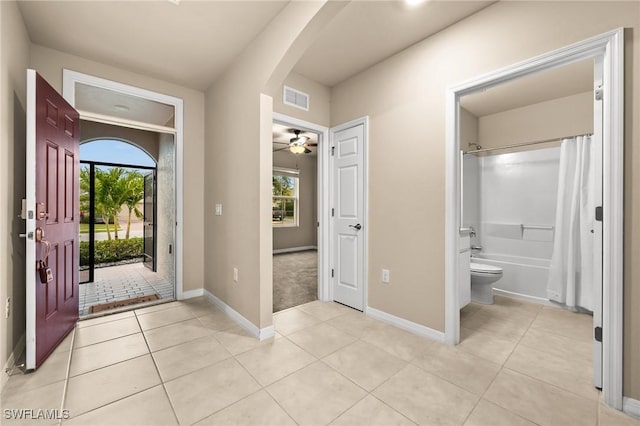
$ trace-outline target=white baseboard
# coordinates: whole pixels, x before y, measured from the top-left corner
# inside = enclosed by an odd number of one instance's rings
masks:
[[[184,291],[182,294],[182,300],[198,297],[203,296],[204,294],[204,289],[193,289],[195,290]]]
[[[640,419],[640,401],[631,398],[623,397],[623,412],[633,417]]]
[[[532,296],[525,295],[518,293],[508,291],[495,288],[492,289],[494,295],[499,295],[512,298],[526,301],[544,305],[549,306],[555,306],[548,299]]]
[[[415,334],[435,340],[441,343],[445,341],[445,335],[444,333],[430,328],[413,322],[367,306],[366,311],[367,315],[403,329]]]
[[[297,247],[281,249],[275,249],[273,250],[273,254],[278,254],[294,252],[303,251],[313,250],[317,250],[317,246],[304,246],[300,247]]]
[[[264,340],[272,337],[276,334],[273,325],[261,329],[243,316],[220,299],[205,289],[203,289],[204,296],[230,317],[243,328],[260,340]]]
[[[8,371],[12,370],[15,364],[17,357],[19,357],[24,349],[25,345],[25,341],[26,337],[24,333],[23,334],[18,341],[4,366],[0,374],[0,392],[1,394],[9,378]]]

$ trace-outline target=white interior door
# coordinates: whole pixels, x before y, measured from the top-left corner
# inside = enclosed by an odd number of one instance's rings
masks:
[[[593,296],[593,325],[594,329],[593,342],[593,383],[595,387],[602,389],[602,324],[603,318],[602,313],[603,291],[603,232],[602,221],[594,220],[592,233],[594,237],[593,245],[594,249],[593,260]],[[595,206],[603,206],[603,104],[601,96],[594,96],[594,132],[592,141],[593,147],[593,154],[594,180],[592,184],[594,201]],[[603,58],[599,56],[595,59],[594,80],[595,91],[602,87],[603,77]]]
[[[341,126],[331,131],[332,139],[333,171],[333,198],[332,202],[333,226],[333,261],[332,272],[333,300],[359,310],[364,310],[364,295],[365,277],[364,262],[365,240],[365,198],[364,147],[365,127],[364,123],[358,123],[351,126]]]

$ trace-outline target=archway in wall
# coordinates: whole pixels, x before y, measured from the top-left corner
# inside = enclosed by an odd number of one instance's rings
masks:
[[[170,224],[175,223],[175,200],[173,184],[173,135],[150,132],[132,131],[131,138],[100,137],[88,139],[82,142],[80,148],[81,177],[80,182],[80,301],[79,308],[81,316],[101,313],[115,309],[123,310],[138,306],[142,303],[175,298],[175,285],[173,251],[173,228]],[[158,250],[159,243],[168,250]]]

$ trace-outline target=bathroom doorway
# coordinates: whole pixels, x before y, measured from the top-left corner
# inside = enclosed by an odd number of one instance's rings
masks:
[[[492,323],[495,331],[505,327],[505,321],[495,321],[505,312],[519,309],[521,341],[531,331],[538,330],[538,334],[526,337],[529,344],[542,337],[552,340],[550,334],[581,315],[538,302],[555,298],[548,279],[544,293],[515,298],[525,291],[511,280],[499,295],[494,294],[495,305],[481,305],[459,311],[465,302],[461,288],[466,288],[465,278],[474,274],[486,278],[488,271],[470,271],[470,250],[465,253],[465,242],[469,240],[469,250],[474,244],[474,258],[486,248],[495,248],[501,245],[510,258],[483,259],[481,263],[502,262],[505,268],[493,264],[505,277],[519,274],[505,271],[516,263],[525,282],[529,274],[526,268],[533,271],[541,266],[512,257],[527,244],[537,257],[546,250],[559,251],[551,239],[561,232],[559,223],[536,223],[535,218],[514,220],[512,216],[521,204],[536,195],[549,198],[549,188],[535,192],[536,182],[527,181],[532,188],[528,191],[507,191],[517,179],[527,175],[523,170],[544,164],[551,168],[553,154],[540,149],[544,143],[558,144],[555,139],[563,139],[561,151],[567,151],[566,144],[591,139],[596,147],[591,163],[602,176],[601,200],[590,200],[601,210],[610,211],[608,216],[597,218],[595,207],[590,218],[591,226],[585,229],[593,238],[594,254],[599,249],[604,252],[600,262],[594,261],[592,302],[593,321],[583,321],[573,328],[580,329],[592,348],[593,381],[590,386],[602,387],[606,403],[621,409],[621,314],[622,262],[613,254],[621,255],[622,229],[613,219],[621,215],[622,199],[621,182],[622,174],[622,123],[619,106],[622,98],[620,87],[622,71],[621,48],[622,30],[608,33],[490,74],[450,89],[448,104],[449,125],[448,129],[447,196],[447,258],[447,305],[445,333],[447,341],[463,345],[469,327]],[[577,101],[581,91],[552,99],[543,99],[484,115],[477,123],[476,134],[487,136],[503,121],[503,128],[482,144],[479,137],[470,141],[468,128],[473,128],[473,120],[466,114],[475,108],[472,102],[464,102],[465,96],[484,91],[495,92],[514,84],[522,77],[533,79],[579,67],[578,61],[591,61],[592,77],[583,97],[592,99],[592,129],[573,129],[567,133],[550,125],[539,126],[521,139],[517,133],[527,126],[517,126],[518,113],[529,107],[531,114],[519,114],[528,118],[543,117],[548,108],[535,110],[546,102]],[[474,166],[478,175],[475,194],[481,212],[492,221],[480,222],[478,230],[465,224],[465,212],[470,223],[474,196],[463,197],[462,184]],[[489,186],[501,185],[508,187],[501,193],[511,201],[497,206],[497,201],[481,204]],[[530,97],[542,94],[554,85],[534,84],[529,89]],[[580,306],[571,301],[576,298],[565,289],[567,297],[559,301],[580,310]],[[606,305],[602,305],[602,279],[607,281]],[[471,236],[478,237],[477,231],[481,232],[482,245],[471,243]],[[495,148],[503,146],[513,151],[497,155]],[[572,74],[573,79],[561,87],[566,88],[580,81]],[[603,322],[610,335],[602,341]],[[535,132],[555,131],[550,137]],[[556,205],[551,211],[560,210],[556,191]],[[466,165],[460,150],[467,153]],[[548,171],[542,178],[554,175]],[[465,255],[469,266],[465,271]],[[509,99],[519,99],[511,93]],[[554,385],[570,386],[565,382]],[[603,98],[602,91],[610,95]],[[590,103],[583,100],[582,107]],[[507,141],[498,141],[505,136]]]

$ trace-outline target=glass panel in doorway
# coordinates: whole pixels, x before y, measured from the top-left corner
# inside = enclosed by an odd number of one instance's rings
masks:
[[[87,161],[81,163],[80,196],[81,200],[80,249],[80,297],[79,308],[81,316],[99,313],[116,309],[124,309],[137,304],[174,298],[174,279],[172,275],[157,272],[155,268],[147,268],[144,264],[146,246],[151,245],[155,251],[156,240],[145,238],[145,225],[150,226],[152,235],[156,232],[157,223],[146,224],[145,219],[148,215],[145,199],[145,176],[156,174],[156,167],[133,166]]]

